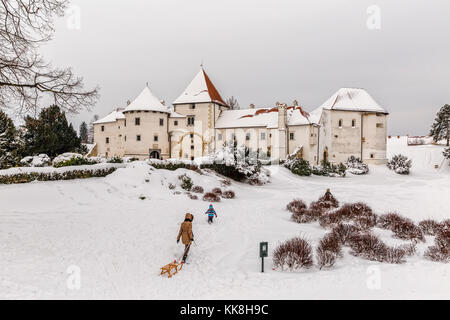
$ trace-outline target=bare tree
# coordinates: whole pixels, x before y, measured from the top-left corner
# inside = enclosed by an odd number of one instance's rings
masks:
[[[237,99],[233,96],[232,96],[226,100],[227,105],[233,110],[240,109],[239,103],[238,103]]]
[[[38,52],[39,47],[50,40],[54,31],[53,16],[63,16],[69,0],[0,0],[0,108],[13,108],[16,113],[23,115],[30,112],[36,112],[39,108],[39,101],[44,97],[51,97],[54,103],[66,111],[76,112],[94,105],[98,98],[98,87],[88,90],[84,89],[83,78],[75,76],[70,68],[53,68],[49,63],[45,62]]]

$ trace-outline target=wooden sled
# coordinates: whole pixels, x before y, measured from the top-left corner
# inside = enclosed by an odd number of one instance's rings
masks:
[[[168,274],[168,278],[170,278],[175,274],[182,270],[183,264],[183,262],[182,262],[178,264],[175,259],[174,262],[167,265],[161,268],[161,272],[160,275]],[[173,273],[171,272],[174,271]]]

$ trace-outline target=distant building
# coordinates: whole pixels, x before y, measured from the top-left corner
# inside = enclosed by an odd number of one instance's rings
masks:
[[[256,108],[252,105],[250,109],[230,110],[211,80],[202,68],[185,90],[173,103],[173,107],[167,106],[146,87],[136,99],[123,109],[117,109],[94,123],[94,141],[96,145],[93,154],[109,157],[116,156],[127,156],[141,159],[152,158],[163,159],[172,158],[193,160],[216,151],[226,143],[232,142],[239,146],[246,146],[249,151],[257,152],[272,159],[284,159],[293,153],[315,164],[325,159],[331,162],[344,162],[352,155],[370,163],[382,163],[386,161],[386,117],[388,113],[363,89],[342,88],[321,106],[309,114],[295,102],[290,106],[279,103],[269,108]]]

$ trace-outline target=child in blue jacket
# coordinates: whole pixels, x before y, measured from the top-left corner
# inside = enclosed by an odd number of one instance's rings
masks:
[[[212,204],[210,204],[209,209],[204,213],[207,214],[208,214],[208,222],[209,224],[213,223],[213,220],[214,216],[217,217],[217,215],[214,209]]]

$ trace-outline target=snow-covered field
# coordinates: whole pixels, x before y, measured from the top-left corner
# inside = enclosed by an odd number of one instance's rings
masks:
[[[216,299],[332,299],[450,298],[450,265],[426,261],[422,255],[426,247],[432,244],[433,238],[427,236],[427,244],[420,244],[417,254],[401,265],[380,264],[346,254],[333,269],[322,271],[315,268],[300,272],[282,272],[272,270],[271,256],[265,261],[266,272],[260,274],[259,242],[268,240],[271,250],[281,241],[300,235],[309,239],[314,248],[326,231],[317,224],[297,224],[290,221],[290,214],[285,209],[287,203],[296,197],[308,202],[318,199],[328,187],[340,202],[366,201],[378,214],[394,210],[416,221],[426,218],[445,219],[450,217],[450,170],[447,165],[434,169],[435,162],[442,162],[441,147],[429,146],[407,147],[399,141],[389,143],[389,155],[400,152],[413,158],[414,165],[410,176],[399,176],[383,166],[371,166],[367,176],[349,176],[345,178],[299,177],[280,167],[272,167],[271,183],[260,187],[234,183],[229,188],[237,193],[235,200],[224,200],[214,206],[219,216],[213,225],[208,225],[204,213],[210,203],[190,199],[184,194],[175,195],[168,187],[169,183],[179,184],[178,175],[186,173],[207,190],[220,185],[220,178],[214,175],[202,175],[182,169],[175,172],[152,170],[143,162],[131,163],[105,178],[54,182],[38,182],[22,185],[0,185],[0,298],[77,299],[81,298]],[[159,268],[182,255],[183,249],[175,240],[186,211],[195,214],[193,226],[195,242],[191,249],[189,262],[179,274],[170,279],[159,276]],[[80,272],[81,287],[77,290],[66,284],[71,277],[67,270]],[[386,242],[393,244],[404,242],[392,238],[390,232],[378,230]]]

